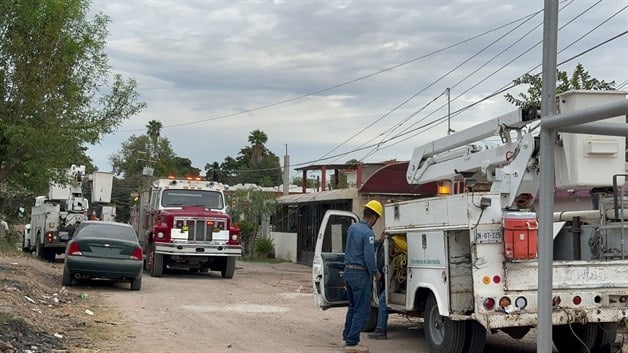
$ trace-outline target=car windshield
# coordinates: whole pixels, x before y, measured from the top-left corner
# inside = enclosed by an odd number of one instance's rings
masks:
[[[75,238],[89,237],[94,238],[125,240],[130,240],[135,241],[137,238],[133,229],[129,227],[103,223],[82,223]]]
[[[172,207],[195,206],[202,206],[209,209],[223,209],[223,198],[221,193],[219,192],[203,190],[164,190],[162,196],[161,203],[163,207]]]

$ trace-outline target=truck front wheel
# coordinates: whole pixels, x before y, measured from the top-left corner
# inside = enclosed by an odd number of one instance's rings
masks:
[[[235,269],[236,259],[235,257],[227,257],[224,265],[221,270],[221,274],[222,278],[229,278],[227,279],[233,278],[234,273]]]
[[[464,321],[454,321],[449,318],[440,315],[435,297],[431,294],[426,302],[424,324],[425,338],[431,353],[461,353],[464,347],[465,341],[465,334],[466,326]]]
[[[150,271],[151,278],[152,277],[161,277],[163,272],[163,267],[164,261],[163,256],[162,254],[158,254],[153,251],[151,252],[152,260],[152,265]]]

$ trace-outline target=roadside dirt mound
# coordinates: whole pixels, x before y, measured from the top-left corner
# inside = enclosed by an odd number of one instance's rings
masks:
[[[21,254],[0,254],[0,352],[14,353],[61,352],[89,352],[92,340],[90,334],[108,329],[108,321],[100,315],[96,319],[94,312],[109,312],[97,306],[100,298],[85,295],[79,291],[61,286],[62,262],[49,263]]]

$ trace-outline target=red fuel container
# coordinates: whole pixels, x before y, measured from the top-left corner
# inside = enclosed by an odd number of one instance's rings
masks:
[[[504,237],[504,250],[505,258],[511,260],[520,260],[537,259],[538,224],[535,212],[506,212],[503,217]]]

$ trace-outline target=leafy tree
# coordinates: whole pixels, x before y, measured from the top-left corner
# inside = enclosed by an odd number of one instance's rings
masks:
[[[84,164],[91,170],[90,159],[86,153],[87,146],[99,142],[103,135],[115,131],[124,121],[142,110],[146,105],[138,101],[137,85],[134,79],[125,80],[119,75],[112,75],[105,52],[108,18],[100,13],[88,20],[89,1],[85,0],[6,0],[0,2],[0,181],[39,192],[47,190],[50,179],[57,180],[59,175],[54,173],[54,168],[66,168],[73,164]]]
[[[268,139],[267,135],[262,130],[254,130],[249,135],[248,140],[250,145],[243,147],[235,158],[231,156],[226,156],[222,163],[215,162],[206,164],[205,169],[208,179],[215,178],[219,181],[226,184],[233,185],[241,183],[250,183],[267,187],[280,185],[282,182],[282,176],[279,158],[264,146]]]
[[[615,82],[606,82],[592,77],[582,64],[578,63],[571,77],[565,71],[557,70],[557,82],[556,95],[571,90],[614,90]],[[505,97],[507,101],[525,110],[532,108],[540,107],[541,101],[541,96],[542,80],[540,74],[535,75],[525,74],[525,75],[513,81],[517,85],[526,84],[530,85],[525,93],[519,93],[517,97],[507,93]]]
[[[226,181],[223,175],[220,164],[216,161],[212,162],[214,163],[207,163],[205,166],[206,177],[208,181],[209,180],[218,182],[225,183]]]
[[[247,233],[242,233],[243,247],[245,254],[251,255],[262,221],[269,218],[275,211],[278,204],[276,198],[276,194],[272,192],[266,192],[252,187],[246,190],[239,190],[234,193],[229,193],[230,214],[233,218],[249,227],[252,223],[253,227],[252,231],[247,228]]]

